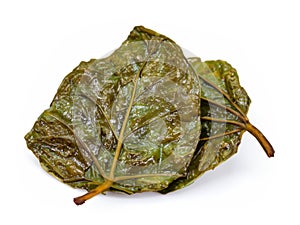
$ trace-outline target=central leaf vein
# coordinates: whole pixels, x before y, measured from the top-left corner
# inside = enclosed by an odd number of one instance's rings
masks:
[[[131,98],[126,112],[122,126],[120,131],[116,149],[110,172],[109,178],[110,180],[114,180],[114,175],[117,164],[118,159],[121,152],[122,147],[124,139],[124,137],[126,129],[130,114],[131,111],[133,106],[137,88],[138,80],[142,73],[147,61],[145,61],[142,66],[138,73],[136,75],[132,82],[133,82],[133,88]]]

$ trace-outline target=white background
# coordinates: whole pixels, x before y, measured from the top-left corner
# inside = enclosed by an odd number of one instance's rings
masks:
[[[300,224],[299,212],[300,208],[299,161],[300,156],[299,141],[299,67],[300,37],[299,33],[300,9],[296,1],[289,0],[281,1],[168,1],[65,1],[11,1],[0,2],[0,33],[1,119],[0,208],[0,224],[118,224],[236,224]],[[81,61],[100,57],[119,46],[135,25],[143,25],[168,36],[182,46],[205,60],[212,59],[224,59],[231,63],[239,72],[241,84],[245,87],[252,100],[249,115],[250,120],[265,133],[274,146],[276,153],[274,158],[268,159],[257,142],[249,133],[245,134],[237,154],[213,171],[208,172],[192,185],[180,191],[165,195],[146,193],[129,196],[121,194],[110,194],[95,197],[79,207],[72,202],[74,196],[82,195],[85,191],[73,189],[57,181],[42,170],[33,154],[27,149],[24,137],[42,111],[48,107],[62,79]]]

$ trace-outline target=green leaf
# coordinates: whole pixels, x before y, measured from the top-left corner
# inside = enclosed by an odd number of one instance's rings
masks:
[[[126,41],[116,51],[106,58],[83,63],[65,78],[59,88],[50,108],[43,113],[33,128],[25,137],[29,147],[40,160],[44,168],[62,181],[74,187],[86,188],[90,192],[74,200],[76,204],[82,204],[86,200],[108,189],[130,193],[149,191],[158,191],[164,189],[174,180],[185,175],[196,148],[201,130],[200,117],[200,81],[179,47],[169,38],[142,27],[136,27],[130,34]],[[59,136],[56,126],[64,127],[68,142],[63,142],[59,150],[53,136]],[[63,155],[58,158],[57,154],[64,152],[71,147],[76,158]],[[49,124],[53,125],[47,130],[47,138],[42,130]],[[66,162],[73,162],[72,167],[68,168]],[[73,165],[79,165],[76,171],[72,171]]]
[[[43,112],[25,138],[28,146],[39,160],[44,169],[62,182],[76,188],[86,189],[88,193],[73,200],[77,204],[81,204],[96,195],[108,191],[117,191],[129,194],[148,191],[167,193],[187,186],[206,171],[212,169],[236,153],[243,133],[247,130],[256,137],[269,157],[275,155],[271,145],[259,130],[250,123],[246,115],[251,101],[246,92],[240,85],[236,70],[224,61],[208,61],[204,63],[198,58],[186,58],[178,45],[167,37],[140,26],[134,28],[122,45],[109,56],[101,59],[93,59],[88,62],[83,62],[64,78],[49,108]]]
[[[182,188],[192,183],[205,172],[214,168],[229,158],[237,152],[243,133],[248,130],[259,139],[268,156],[273,156],[274,151],[271,145],[253,125],[251,125],[246,115],[250,104],[250,99],[243,87],[241,87],[236,70],[232,66],[223,60],[201,62],[200,58],[190,58],[189,61],[200,78],[201,82],[201,121],[202,129],[198,145],[188,169],[186,176],[179,178],[170,184],[169,187],[159,192],[165,194]]]

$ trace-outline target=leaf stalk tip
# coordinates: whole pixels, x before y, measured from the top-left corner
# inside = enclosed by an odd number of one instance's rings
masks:
[[[246,130],[250,132],[258,141],[261,145],[268,157],[274,157],[275,150],[274,149],[270,142],[267,139],[258,128],[257,128],[249,122],[247,123],[246,124]]]
[[[99,194],[104,192],[106,190],[112,186],[113,182],[109,180],[106,180],[106,181],[91,191],[87,193],[84,195],[74,198],[73,200],[76,205],[81,205],[85,203],[85,201],[86,201]]]

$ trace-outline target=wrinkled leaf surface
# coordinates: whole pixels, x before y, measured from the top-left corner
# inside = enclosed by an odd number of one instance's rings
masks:
[[[114,181],[110,189],[131,193],[143,191],[155,191],[164,189],[175,179],[184,175],[196,148],[201,130],[200,123],[200,81],[179,47],[171,40],[150,30],[140,27],[136,27],[119,49],[107,58],[82,63],[67,76],[60,86],[50,108],[41,115],[31,131],[26,136],[28,146],[39,159],[46,171],[68,184],[75,187],[81,187],[89,190],[93,189],[107,180]]]
[[[124,192],[129,194],[146,191],[155,191],[166,193],[185,187],[193,182],[206,171],[213,169],[236,153],[243,134],[246,130],[255,136],[269,157],[274,156],[274,149],[261,132],[250,123],[246,115],[250,104],[250,100],[245,90],[241,87],[236,70],[223,60],[201,62],[199,58],[186,58],[181,49],[175,42],[165,36],[143,27],[135,27],[123,44],[108,57],[87,62],[83,62],[64,78],[49,108],[42,113],[35,123],[32,129],[25,137],[28,147],[36,156],[45,170],[61,181],[73,187],[88,189],[88,193],[73,200],[77,204],[82,204],[88,199],[107,190]]]
[[[190,165],[189,164],[187,175],[176,180],[167,188],[160,192],[167,193],[184,187],[192,183],[197,178],[205,172],[212,169],[236,153],[245,129],[241,128],[238,124],[244,121],[240,118],[247,113],[250,103],[250,99],[244,89],[240,85],[238,76],[236,70],[229,64],[221,60],[201,62],[200,58],[190,58],[189,61],[198,75],[201,79],[201,95],[202,99],[201,104],[202,129],[199,143],[196,150]],[[241,112],[234,106],[238,106]],[[213,117],[216,121],[211,120]]]

